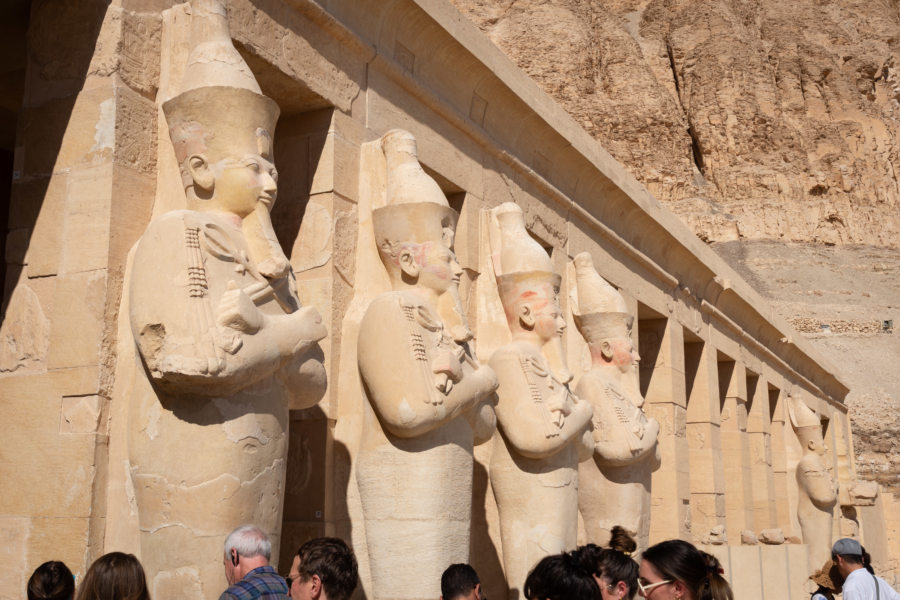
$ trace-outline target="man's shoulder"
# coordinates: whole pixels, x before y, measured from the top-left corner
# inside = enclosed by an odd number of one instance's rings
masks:
[[[280,600],[288,598],[288,590],[285,580],[270,567],[262,567],[250,572],[240,581],[232,585],[220,596],[219,600],[250,600],[254,599],[275,600]]]

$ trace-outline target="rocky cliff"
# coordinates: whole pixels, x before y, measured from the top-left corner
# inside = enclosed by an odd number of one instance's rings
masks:
[[[849,398],[860,474],[900,491],[900,449],[897,442],[900,395],[900,337],[882,329],[882,321],[891,320],[900,328],[900,109],[900,0],[452,0],[454,4],[530,75],[643,184],[746,277],[833,362],[852,389]]]

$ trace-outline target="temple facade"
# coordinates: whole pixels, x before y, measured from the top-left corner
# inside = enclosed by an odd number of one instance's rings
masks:
[[[858,536],[880,572],[899,556],[897,506],[874,483],[858,481],[840,366],[829,365],[731,268],[658,201],[450,4],[440,0],[125,0],[66,3],[18,0],[3,9],[9,60],[4,106],[5,282],[0,340],[0,393],[7,416],[2,426],[0,521],[4,539],[0,599],[20,598],[31,571],[46,560],[64,560],[80,579],[94,559],[111,550],[131,552],[144,560],[153,597],[216,598],[227,585],[217,573],[225,533],[248,520],[271,524],[279,572],[285,573],[300,543],[313,536],[336,535],[352,543],[360,563],[359,598],[438,598],[441,561],[468,561],[478,570],[488,597],[521,598],[520,562],[602,538],[613,524],[626,526],[643,547],[668,538],[687,539],[720,558],[738,600],[808,598],[807,578],[828,557],[831,539]],[[229,181],[214,164],[246,166],[247,155],[272,176],[264,203],[233,219],[219,219]],[[605,340],[630,341],[630,360],[601,359]],[[533,535],[522,528],[562,503],[568,512]],[[536,417],[520,424],[521,410],[507,408],[525,395]],[[210,30],[224,50],[205,57]],[[408,526],[406,551],[391,538]],[[430,268],[447,260],[449,276]]]

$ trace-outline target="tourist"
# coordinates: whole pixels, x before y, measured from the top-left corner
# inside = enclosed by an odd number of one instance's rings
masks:
[[[150,595],[146,583],[144,571],[141,564],[134,555],[120,552],[111,552],[100,557],[92,564],[78,589],[76,600],[150,600]]]
[[[73,575],[66,565],[59,561],[49,561],[40,565],[33,573],[29,579],[27,586],[27,600],[72,600],[75,589],[74,579]]]
[[[834,600],[834,594],[842,592],[842,585],[843,579],[836,565],[830,558],[821,568],[816,571],[809,577],[818,587],[809,600]]]
[[[449,565],[442,575],[441,580],[441,600],[484,600],[481,591],[481,586],[479,578],[474,568],[467,564],[461,563]]]
[[[638,579],[639,569],[638,565],[631,557],[637,546],[635,541],[621,526],[614,526],[611,531],[611,536],[608,547],[602,548],[593,544],[589,544],[579,549],[581,559],[584,567],[592,572],[599,586],[603,600],[615,600],[630,599],[634,597],[638,590]]]
[[[294,558],[287,580],[292,600],[348,600],[355,590],[358,580],[358,570],[357,561],[353,552],[342,539],[330,537],[322,537],[308,541],[301,546]]]
[[[638,588],[641,596],[653,600],[733,600],[733,593],[728,583],[723,576],[724,572],[718,560],[713,556],[699,550],[691,544],[682,540],[667,540],[650,547],[643,554],[639,571]]]
[[[591,571],[584,567],[580,551],[576,550],[571,552],[548,556],[539,561],[526,578],[524,586],[524,595],[527,600],[602,600],[600,590]]]
[[[266,533],[254,525],[244,525],[229,533],[224,545],[224,563],[226,576],[229,586],[220,596],[218,600],[250,600],[254,599],[273,600],[286,600],[288,596],[288,586],[283,578],[269,564],[271,553],[271,543]]]
[[[900,600],[900,595],[881,578],[874,575],[874,571],[871,566],[871,557],[860,544],[857,540],[850,538],[841,538],[835,542],[832,548],[832,558],[844,580],[842,596],[844,600]]]

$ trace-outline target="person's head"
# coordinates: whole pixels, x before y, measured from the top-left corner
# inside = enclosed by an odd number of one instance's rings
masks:
[[[322,537],[307,541],[299,549],[293,560],[288,580],[292,600],[347,600],[355,590],[358,580],[358,567],[354,553],[342,539],[330,537]]]
[[[548,556],[539,561],[526,578],[523,591],[526,600],[602,600],[600,590],[591,571],[585,567],[579,551],[571,552]]]
[[[639,571],[639,592],[642,597],[654,600],[733,600],[733,595],[728,582],[724,579],[721,565],[715,557],[699,550],[691,544],[682,540],[667,540],[650,547],[644,551]]]
[[[874,574],[871,564],[871,557],[861,545],[858,541],[852,538],[841,538],[835,542],[832,548],[832,559],[837,567],[842,577],[846,578],[848,574],[860,568],[864,568]]]
[[[251,524],[239,526],[227,536],[224,545],[224,555],[223,562],[228,583],[233,584],[242,579],[249,572],[261,566],[268,565],[271,554],[271,543],[266,533],[256,526]]]
[[[589,544],[579,549],[584,566],[592,572],[599,586],[603,600],[618,600],[633,598],[638,589],[638,565],[631,557],[631,553],[635,551],[637,544],[623,528],[617,526],[612,529],[609,547],[602,548],[593,544]]]
[[[78,589],[77,600],[150,600],[150,595],[146,583],[144,571],[138,559],[133,555],[120,552],[112,552],[99,557],[90,567]]]
[[[73,575],[66,565],[59,561],[49,561],[40,565],[33,573],[29,579],[27,586],[27,600],[72,600],[75,588]]]
[[[441,580],[441,600],[484,600],[481,591],[481,587],[479,578],[474,568],[467,564],[461,563],[449,565],[442,575]]]

